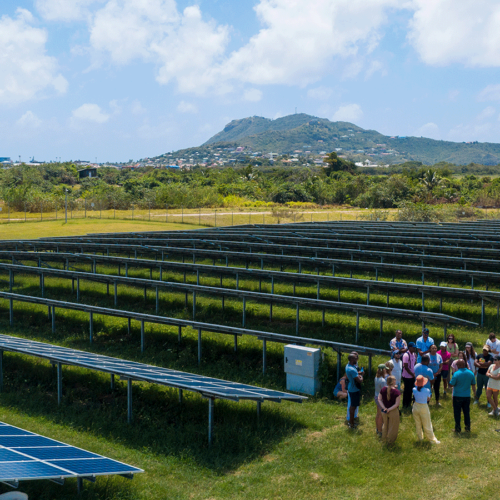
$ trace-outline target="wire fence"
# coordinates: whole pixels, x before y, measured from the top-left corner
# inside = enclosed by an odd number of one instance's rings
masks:
[[[162,209],[150,207],[146,208],[133,205],[126,209],[118,207],[110,209],[108,203],[98,200],[88,199],[84,200],[68,200],[67,205],[64,201],[60,202],[40,203],[38,207],[33,204],[25,205],[24,210],[14,209],[7,203],[0,201],[0,223],[42,222],[47,221],[87,219],[108,219],[176,223],[212,227],[248,224],[276,224],[296,222],[315,222],[356,220],[391,220],[396,213],[396,209],[384,211],[383,218],[379,218],[379,210],[372,211],[361,209],[346,209],[338,208],[334,209],[273,207],[257,208],[170,208],[166,206]],[[482,218],[495,219],[500,218],[500,209],[483,209]]]

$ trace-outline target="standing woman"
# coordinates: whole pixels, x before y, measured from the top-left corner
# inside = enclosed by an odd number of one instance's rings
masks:
[[[434,375],[434,379],[432,383],[433,388],[436,402],[436,406],[441,406],[439,402],[440,396],[440,387],[442,374],[443,360],[441,356],[438,352],[436,345],[431,346],[429,367],[430,367]]]
[[[470,342],[466,342],[465,352],[467,365],[468,369],[472,371],[475,376],[476,376],[477,372],[477,368],[474,363],[474,362],[476,358],[476,354],[472,343]]]
[[[451,372],[450,376],[454,376],[453,375],[458,369],[458,368],[457,364],[459,360],[464,360],[467,366],[467,362],[466,355],[463,351],[460,351],[459,350],[457,359],[455,359],[451,365]]]
[[[376,420],[376,432],[379,437],[382,437],[383,418],[382,413],[382,408],[378,398],[380,393],[381,389],[387,385],[386,380],[386,368],[385,364],[379,364],[377,370],[375,381],[375,397],[374,397],[377,409]]]
[[[494,361],[493,363],[488,369],[487,374],[488,380],[488,384],[486,392],[488,401],[492,407],[492,411],[488,414],[491,416],[500,416],[500,411],[498,407],[498,397],[500,389],[500,355],[496,355],[493,357]]]
[[[396,380],[394,376],[389,376],[387,379],[387,386],[382,388],[378,397],[379,402],[382,408],[383,424],[382,437],[382,441],[388,444],[392,444],[396,441],[398,433],[400,421],[399,407],[400,403],[401,395],[400,391],[396,387]]]
[[[416,430],[419,441],[422,441],[424,436],[432,443],[436,444],[440,444],[434,434],[432,426],[430,413],[428,404],[431,396],[431,390],[425,387],[429,380],[420,374],[416,379],[415,386],[413,389],[413,393],[415,400],[412,411],[416,426]]]

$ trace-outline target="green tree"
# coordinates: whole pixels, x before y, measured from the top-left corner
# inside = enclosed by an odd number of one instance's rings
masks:
[[[353,162],[346,160],[342,158],[339,158],[336,152],[332,152],[325,158],[324,162],[327,164],[326,171],[328,176],[335,172],[348,172],[352,173],[357,169]]]

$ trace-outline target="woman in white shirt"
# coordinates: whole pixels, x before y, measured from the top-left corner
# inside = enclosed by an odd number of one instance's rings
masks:
[[[425,387],[428,381],[429,380],[420,374],[416,379],[415,386],[413,389],[413,393],[415,400],[412,411],[416,426],[416,430],[419,441],[422,441],[424,436],[432,443],[436,444],[440,444],[440,443],[435,436],[433,431],[428,403],[430,401],[431,393],[430,389]]]
[[[499,416],[500,412],[498,406],[498,397],[500,389],[500,355],[495,355],[493,359],[494,359],[494,363],[488,368],[487,375],[488,379],[487,394],[487,398],[492,407],[492,411],[488,415],[495,416]]]
[[[383,364],[379,364],[377,370],[375,381],[375,395],[374,397],[377,408],[376,420],[376,432],[379,437],[382,437],[383,419],[380,403],[379,404],[378,397],[381,389],[387,385],[386,380],[386,366]]]
[[[393,362],[392,377],[393,375],[396,379],[397,390],[401,390],[401,386],[402,370],[403,367],[401,357],[401,353],[397,350],[393,352],[394,357],[392,361]]]

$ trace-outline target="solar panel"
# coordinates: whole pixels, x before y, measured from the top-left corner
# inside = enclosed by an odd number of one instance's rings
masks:
[[[197,392],[207,397],[230,399],[235,401],[244,400],[262,401],[267,400],[287,400],[299,402],[307,398],[297,395],[223,380],[140,363],[66,348],[25,339],[3,335],[0,335],[0,350],[12,351],[49,359],[53,362],[69,365],[78,366],[114,374],[127,379],[144,381]],[[0,446],[3,445],[2,440],[6,437],[1,435],[0,428]],[[8,439],[22,439],[18,434],[15,438],[9,437]]]
[[[16,485],[19,481],[28,480],[48,479],[60,481],[69,478],[92,478],[99,475],[132,475],[136,473],[144,472],[143,470],[61,442],[0,422],[0,482]]]

